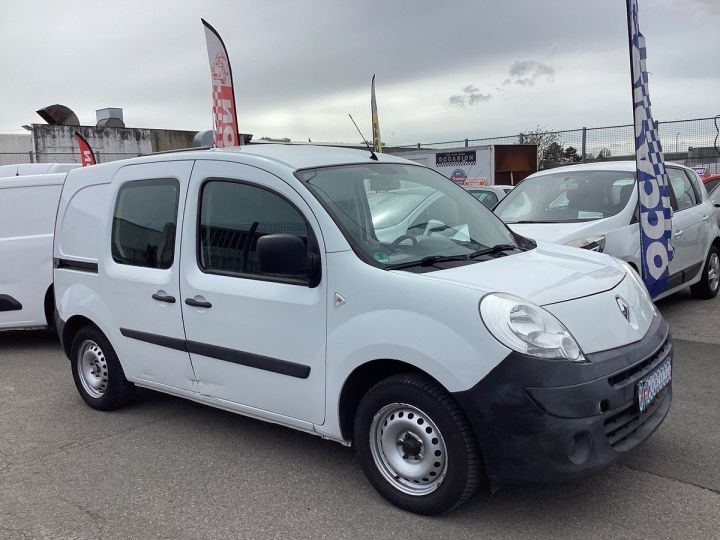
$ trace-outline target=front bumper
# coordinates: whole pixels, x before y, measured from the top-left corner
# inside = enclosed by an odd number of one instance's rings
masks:
[[[575,480],[606,467],[624,453],[646,439],[661,423],[669,410],[672,398],[671,382],[662,390],[644,413],[640,413],[636,398],[636,383],[673,354],[669,327],[661,316],[656,315],[646,335],[641,341],[618,348],[587,355],[588,363],[542,360],[513,352],[479,383],[469,390],[454,394],[473,425],[482,452],[487,474],[495,488],[505,483],[546,483]]]

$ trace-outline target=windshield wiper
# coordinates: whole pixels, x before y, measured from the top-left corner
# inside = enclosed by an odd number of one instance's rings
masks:
[[[485,255],[499,254],[508,251],[513,251],[517,250],[524,251],[520,246],[509,244],[497,244],[497,245],[465,255],[441,256],[435,255],[424,257],[423,259],[409,262],[392,264],[385,267],[386,270],[409,268],[418,266],[423,267],[432,266],[439,262],[462,261],[470,260]]]
[[[516,245],[508,244],[497,244],[495,246],[481,250],[479,250],[467,256],[470,260],[480,256],[487,255],[500,254],[506,251],[524,250],[520,246]]]
[[[528,224],[547,223],[560,223],[559,221],[545,220],[547,221],[526,220],[521,220],[519,221],[514,221],[506,222],[506,224]]]
[[[443,256],[434,255],[430,256],[427,256],[420,260],[411,261],[403,263],[398,263],[385,266],[386,270],[409,268],[418,266],[423,267],[432,266],[439,262],[459,261],[468,260],[470,256],[466,255]]]

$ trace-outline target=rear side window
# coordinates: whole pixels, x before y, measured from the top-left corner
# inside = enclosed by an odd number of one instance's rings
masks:
[[[179,194],[179,182],[173,179],[134,181],[126,183],[118,191],[112,226],[112,255],[115,263],[159,269],[168,269],[173,265]]]
[[[498,198],[496,194],[492,192],[488,191],[482,191],[478,190],[476,191],[471,191],[472,195],[488,208],[491,209],[498,203]]]
[[[265,235],[282,233],[295,235],[301,238],[308,247],[309,227],[299,210],[283,197],[276,193],[260,187],[234,181],[220,180],[210,180],[203,186],[201,198],[199,233],[199,265],[205,272],[236,275],[259,278],[268,278],[272,280],[272,276],[266,276],[260,271],[256,255],[257,240]],[[307,281],[307,276],[296,276],[298,280]]]
[[[689,208],[698,204],[697,196],[694,188],[687,175],[681,170],[673,168],[669,168],[667,171],[674,196],[677,202],[677,211],[681,211],[685,209]]]

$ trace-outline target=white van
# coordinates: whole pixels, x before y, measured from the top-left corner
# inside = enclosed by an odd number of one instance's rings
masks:
[[[478,485],[573,480],[603,468],[647,438],[657,428],[670,408],[672,347],[668,327],[628,265],[609,256],[556,245],[536,244],[514,233],[464,189],[429,169],[396,157],[340,148],[270,145],[155,155],[70,171],[62,193],[56,225],[55,282],[59,330],[78,392],[89,406],[102,410],[117,409],[131,398],[134,386],[142,386],[354,445],[363,468],[374,487],[391,502],[407,510],[429,514],[447,512],[466,500]],[[404,229],[380,239],[373,225],[392,213],[401,214],[386,222],[399,223],[412,214]],[[419,205],[433,196],[433,202],[416,215],[400,195],[378,199],[381,192],[404,193]]]
[[[53,324],[54,300],[52,284],[53,240],[55,218],[65,173],[0,177],[0,330],[24,328],[42,328]]]

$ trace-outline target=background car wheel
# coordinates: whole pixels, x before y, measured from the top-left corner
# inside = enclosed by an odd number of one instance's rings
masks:
[[[416,374],[399,374],[379,382],[361,400],[356,416],[354,428],[354,441],[362,468],[375,489],[391,503],[405,510],[430,515],[449,512],[467,500],[474,492],[484,474],[474,433],[463,412],[450,394],[430,378]]]
[[[691,287],[691,292],[694,297],[704,299],[710,299],[716,297],[720,288],[720,250],[713,245],[710,249],[703,271],[702,279],[696,284]]]
[[[77,389],[84,401],[91,407],[99,410],[108,411],[119,408],[129,402],[132,397],[134,385],[128,382],[114,350],[105,336],[99,329],[93,326],[86,326],[77,333],[71,345],[71,367],[74,381]]]

